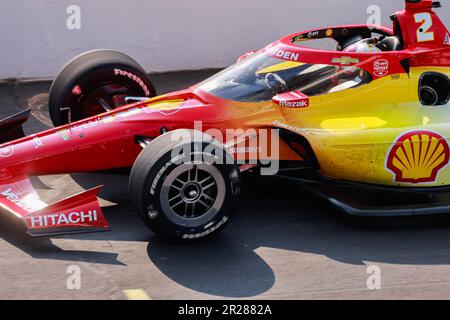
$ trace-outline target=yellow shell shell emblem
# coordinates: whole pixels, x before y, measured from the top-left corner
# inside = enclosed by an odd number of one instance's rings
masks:
[[[401,136],[395,143],[388,154],[387,162],[387,168],[394,173],[396,182],[417,183],[424,183],[436,181],[439,171],[449,163],[450,151],[449,146],[445,138],[435,132],[427,131],[416,131],[409,132]]]

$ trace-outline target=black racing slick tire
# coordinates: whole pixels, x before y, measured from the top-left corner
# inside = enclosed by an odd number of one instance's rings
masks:
[[[133,204],[140,217],[151,230],[164,238],[189,241],[208,237],[216,234],[225,227],[235,213],[240,193],[240,171],[234,160],[223,147],[214,142],[214,146],[202,138],[194,138],[189,142],[177,140],[174,135],[181,134],[193,134],[188,130],[178,130],[164,134],[153,141],[141,152],[135,162],[130,175],[129,186],[130,197]]]
[[[70,109],[70,116],[72,121],[84,119],[110,110],[127,103],[124,97],[151,97],[155,96],[154,86],[143,68],[136,61],[124,54],[116,51],[103,49],[90,51],[77,56],[66,64],[53,82],[49,94],[49,111],[52,122],[56,127],[68,123],[69,119],[68,107]]]

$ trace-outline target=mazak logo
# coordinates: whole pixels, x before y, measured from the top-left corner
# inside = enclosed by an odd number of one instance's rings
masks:
[[[310,103],[309,97],[305,95],[299,91],[294,90],[289,92],[279,94],[273,98],[273,102],[277,104],[281,107],[292,108],[302,108],[309,107]]]
[[[280,102],[280,106],[284,107],[293,108],[299,108],[308,107],[308,102],[307,100],[304,100],[300,101],[282,101]]]
[[[382,59],[378,60],[377,59],[374,63],[374,75],[378,76],[376,77],[381,77],[386,76],[389,72],[389,61]]]
[[[11,156],[14,152],[14,146],[12,145],[8,145],[1,148],[0,149],[0,157],[7,158]]]
[[[436,182],[439,172],[449,163],[450,155],[450,149],[446,139],[437,133],[430,131],[413,131],[404,134],[396,140],[388,154],[386,166],[394,175],[394,182],[415,183],[413,184]]]
[[[66,213],[59,213],[44,215],[27,217],[32,228],[41,227],[51,227],[68,225],[72,224],[79,224],[98,221],[97,210],[91,210],[84,212],[85,211]]]

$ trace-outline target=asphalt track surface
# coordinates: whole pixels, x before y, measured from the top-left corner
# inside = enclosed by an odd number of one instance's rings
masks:
[[[35,239],[27,236],[20,223],[4,214],[0,214],[0,299],[214,299],[218,298],[297,299],[450,299],[450,216],[417,217],[386,219],[358,219],[344,216],[337,210],[306,192],[294,183],[276,181],[271,178],[252,178],[246,180],[241,203],[236,217],[218,237],[207,241],[191,244],[175,244],[162,241],[141,223],[130,204],[127,189],[128,179],[126,175],[96,173],[41,177],[33,180],[34,186],[47,202],[102,184],[101,205],[112,228],[111,232]],[[47,95],[50,83],[37,83],[0,85],[0,116],[6,116],[29,107],[34,110],[25,128],[27,134],[48,128]],[[187,72],[153,76],[158,92],[162,93],[186,87],[207,77],[211,72]],[[371,290],[367,288],[368,267],[376,265],[381,272],[381,290]],[[67,286],[68,268],[74,265],[81,271],[81,289],[69,290]]]

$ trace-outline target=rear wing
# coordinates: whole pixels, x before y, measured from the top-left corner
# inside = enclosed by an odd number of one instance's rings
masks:
[[[402,41],[405,48],[424,47],[442,47],[450,44],[448,29],[446,27],[434,10],[436,8],[440,8],[441,4],[432,0],[405,0],[405,10],[397,12],[394,15],[390,16],[394,26],[393,28],[396,35],[401,35]]]

